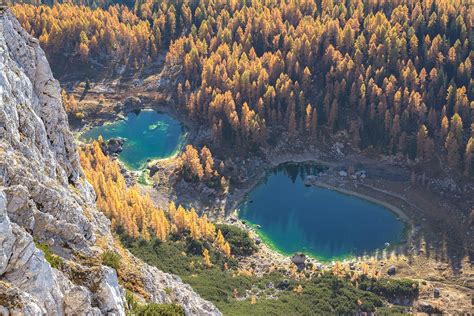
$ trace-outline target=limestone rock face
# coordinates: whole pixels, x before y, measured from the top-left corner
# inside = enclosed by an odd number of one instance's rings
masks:
[[[59,83],[53,77],[47,60],[37,41],[24,31],[9,10],[0,10],[0,314],[51,315],[75,314],[80,315],[125,314],[124,289],[120,286],[116,270],[101,265],[99,260],[89,264],[84,258],[99,258],[104,249],[114,249],[114,244],[109,221],[95,206],[95,194],[83,175],[73,136],[69,129],[66,115],[61,102]],[[220,314],[214,305],[202,299],[178,278],[162,272],[133,258],[140,268],[142,282],[149,297],[156,302],[176,302],[182,304],[187,314],[212,315]],[[39,249],[39,244],[48,249],[48,255]],[[167,295],[166,288],[172,289],[172,293]]]
[[[220,313],[213,304],[204,300],[194,293],[192,289],[188,284],[184,284],[180,278],[174,275],[167,273],[165,273],[154,267],[145,264],[140,269],[143,276],[145,290],[150,294],[153,301],[160,303],[165,303],[180,302],[187,314],[205,316],[216,315],[220,315]]]

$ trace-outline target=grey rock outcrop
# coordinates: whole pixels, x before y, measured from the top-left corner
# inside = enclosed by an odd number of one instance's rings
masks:
[[[121,152],[122,152],[123,148],[124,147],[122,147],[126,140],[125,139],[120,137],[115,137],[117,138],[112,138],[108,140],[104,143],[102,145],[102,149],[106,154],[111,155],[117,154]]]
[[[24,31],[9,10],[1,10],[0,15],[0,314],[51,315],[75,314],[80,315],[125,314],[124,290],[120,285],[116,271],[99,263],[90,263],[81,258],[99,258],[104,249],[114,249],[114,243],[108,219],[96,209],[94,191],[83,175],[75,145],[61,101],[59,84],[53,77],[47,60],[37,41]],[[187,314],[212,315],[220,314],[215,306],[201,298],[178,278],[153,268],[130,255],[141,272],[139,276],[149,297],[156,302],[174,302],[182,304]],[[46,245],[58,262],[53,265],[39,245]]]
[[[144,275],[144,287],[152,296],[153,301],[161,303],[171,303],[178,300],[188,314],[207,316],[220,314],[214,305],[197,296],[189,285],[182,282],[180,278],[174,275],[167,273],[165,273],[154,267],[147,265],[143,265],[141,269],[142,275]]]

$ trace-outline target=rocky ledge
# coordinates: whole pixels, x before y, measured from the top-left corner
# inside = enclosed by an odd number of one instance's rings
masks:
[[[61,101],[59,83],[53,77],[47,60],[37,41],[24,31],[8,9],[1,9],[0,14],[0,314],[53,315],[76,314],[80,315],[125,314],[125,292],[114,269],[103,265],[97,260],[105,250],[116,250],[108,219],[95,208],[95,194],[83,175],[75,145]],[[219,315],[217,308],[201,298],[178,278],[147,265],[127,253],[128,261],[132,263],[137,278],[142,287],[137,296],[159,303],[172,302],[182,305],[187,315]]]

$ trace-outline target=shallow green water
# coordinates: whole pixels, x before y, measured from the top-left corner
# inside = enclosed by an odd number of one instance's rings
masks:
[[[319,172],[307,164],[302,165],[288,164],[277,169],[250,193],[246,201],[240,207],[239,217],[254,225],[262,239],[281,252],[288,255],[298,251],[304,252],[322,260],[342,259],[346,257],[363,255],[372,253],[378,249],[384,249],[386,241],[392,244],[400,242],[403,237],[405,225],[395,214],[385,207],[360,198],[344,194],[333,190],[317,187],[305,187],[304,182],[305,175]]]
[[[81,138],[87,140],[96,139],[101,135],[105,140],[116,137],[121,137],[126,139],[123,150],[119,155],[119,159],[127,165],[130,169],[137,170],[142,169],[145,165],[148,159],[157,159],[166,158],[172,156],[181,148],[185,135],[183,126],[180,123],[169,116],[152,110],[142,110],[137,114],[130,112],[125,120],[118,121],[113,123],[95,127],[82,134]]]

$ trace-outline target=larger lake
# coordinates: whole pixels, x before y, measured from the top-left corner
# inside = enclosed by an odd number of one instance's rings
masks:
[[[116,137],[121,137],[126,139],[123,150],[119,155],[119,159],[129,168],[134,170],[138,170],[144,167],[148,159],[160,159],[172,156],[180,150],[184,140],[185,135],[183,125],[169,116],[152,110],[142,110],[137,114],[133,112],[128,113],[126,119],[109,124],[95,127],[83,133],[80,138],[87,140],[96,139],[101,135],[106,140]]]
[[[387,243],[398,243],[403,239],[405,224],[397,218],[395,214],[385,207],[354,196],[344,194],[337,191],[319,187],[308,187],[303,184],[306,175],[318,173],[318,168],[307,164],[287,164],[278,168],[271,174],[249,194],[246,200],[240,207],[239,216],[254,226],[263,240],[277,250],[287,255],[301,251],[311,255],[321,260],[331,260],[374,253],[377,249],[383,249]]]

